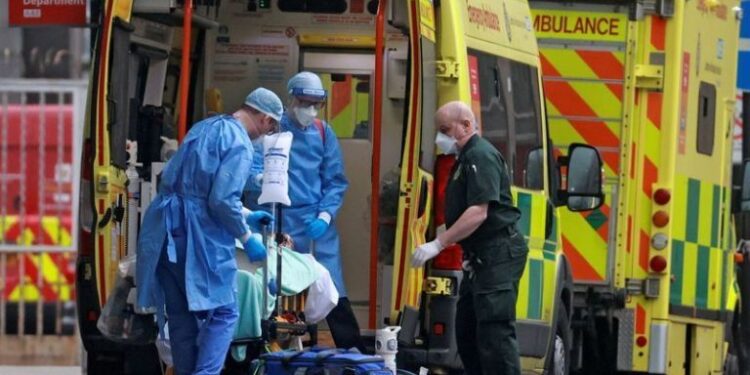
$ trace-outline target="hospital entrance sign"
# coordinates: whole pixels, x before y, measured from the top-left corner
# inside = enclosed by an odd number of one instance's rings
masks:
[[[86,23],[86,0],[12,0],[8,2],[9,26],[51,26],[55,25],[78,26],[84,26]]]

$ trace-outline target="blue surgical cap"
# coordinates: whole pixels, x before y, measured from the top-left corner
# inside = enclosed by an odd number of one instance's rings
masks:
[[[280,121],[283,111],[283,106],[281,101],[277,95],[272,91],[262,87],[260,87],[252,91],[245,99],[245,104],[267,115],[277,121]]]

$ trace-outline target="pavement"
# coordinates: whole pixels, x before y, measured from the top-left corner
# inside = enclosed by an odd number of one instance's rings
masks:
[[[4,366],[0,365],[0,374],[7,375],[78,375],[82,375],[82,368],[79,366]]]

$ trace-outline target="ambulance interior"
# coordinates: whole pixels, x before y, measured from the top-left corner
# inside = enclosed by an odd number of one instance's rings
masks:
[[[374,320],[382,324],[390,302],[391,267],[380,262],[378,281],[378,301],[370,301],[370,246],[372,157],[373,77],[375,66],[375,14],[377,2],[351,1],[308,1],[306,7],[296,6],[294,1],[279,1],[277,6],[269,7],[265,1],[227,1],[219,7],[197,7],[193,12],[189,101],[187,127],[215,112],[230,112],[239,107],[249,91],[260,86],[273,90],[287,105],[286,80],[297,72],[307,69],[320,75],[328,92],[328,100],[319,117],[329,123],[339,138],[349,185],[342,208],[336,221],[340,235],[344,274],[350,301],[361,328],[368,328],[370,305],[377,304],[378,317]],[[110,128],[110,150],[114,167],[138,171],[137,184],[140,188],[139,213],[144,212],[156,190],[157,179],[166,159],[176,147],[180,66],[182,50],[182,20],[180,11],[145,0],[134,2],[133,15],[129,23],[115,21],[109,89],[118,123],[128,125]],[[385,68],[380,175],[387,184],[380,190],[387,193],[380,198],[382,243],[393,243],[398,192],[398,171],[401,155],[407,86],[407,40],[401,30],[386,25]],[[134,244],[137,239],[137,229],[129,230],[127,243]],[[424,138],[431,144],[434,134],[426,126]],[[131,227],[136,228],[138,220],[132,220]],[[127,253],[134,253],[135,247],[131,245]]]

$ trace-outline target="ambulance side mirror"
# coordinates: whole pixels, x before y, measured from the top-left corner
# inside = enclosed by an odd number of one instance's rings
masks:
[[[567,207],[572,211],[586,211],[595,209],[602,205],[604,198],[602,191],[602,162],[598,152],[595,148],[582,144],[572,144],[569,148],[568,156],[559,159],[560,166],[568,168],[565,174],[566,188],[558,191],[558,199],[566,203]]]

